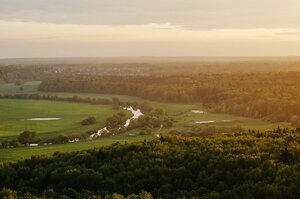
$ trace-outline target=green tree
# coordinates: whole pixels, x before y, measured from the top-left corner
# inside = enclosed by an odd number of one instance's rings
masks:
[[[35,142],[39,142],[39,140],[37,136],[37,133],[34,131],[25,131],[19,135],[18,140],[21,144],[27,144]]]
[[[20,142],[16,139],[14,139],[10,141],[10,145],[14,147],[19,147],[20,146]]]
[[[63,134],[59,135],[56,139],[56,143],[60,143],[60,144],[64,143],[68,143],[69,139],[69,137],[65,135],[61,135]]]
[[[84,125],[88,125],[95,124],[97,121],[95,117],[89,117],[87,118],[83,120],[82,120],[81,124]]]
[[[7,140],[3,140],[1,144],[2,147],[5,148],[9,147],[10,145],[9,141]]]
[[[4,199],[13,199],[17,197],[15,197],[16,193],[14,191],[14,190],[6,188],[2,188],[2,190],[0,192],[0,197]]]

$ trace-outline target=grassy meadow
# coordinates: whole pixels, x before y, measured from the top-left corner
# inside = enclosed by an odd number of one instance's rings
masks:
[[[113,110],[111,105],[95,105],[82,103],[36,100],[10,99],[0,99],[0,141],[7,138],[12,138],[17,136],[25,130],[32,130],[38,132],[41,138],[53,137],[61,134],[72,135],[103,127],[106,119],[120,110]],[[175,120],[174,126],[168,129],[161,129],[160,133],[166,133],[172,130],[177,130],[190,131],[189,127],[194,125],[207,126],[212,125],[221,127],[224,126],[240,126],[246,129],[255,129],[260,130],[273,129],[279,126],[288,127],[289,123],[272,123],[250,118],[226,114],[219,114],[206,112],[200,104],[179,104],[148,101],[153,106],[159,108],[163,108],[167,114],[172,115]],[[131,142],[146,139],[153,139],[157,131],[152,132],[152,135],[131,137],[127,135],[130,133],[139,133],[142,129],[136,129],[121,135],[112,136],[96,140],[70,144],[53,145],[34,147],[26,147],[6,149],[0,149],[0,160],[17,160],[30,157],[31,155],[51,154],[57,151],[64,152],[74,151],[107,145],[119,141],[126,141]],[[142,102],[146,100],[136,97],[121,95],[98,94],[78,93],[65,93],[39,92],[37,88],[40,82],[36,81],[34,82],[26,82],[23,86],[22,92],[19,86],[12,84],[5,84],[0,86],[0,94],[32,93],[56,95],[62,97],[71,97],[75,95],[84,98],[95,98],[110,99],[117,96],[121,101]],[[87,126],[83,126],[79,123],[88,116],[94,116],[97,120],[97,124]],[[30,118],[62,118],[61,120],[49,121],[29,121]],[[202,121],[214,121],[214,123],[206,124],[194,124]],[[206,113],[193,113],[192,110],[202,110]]]
[[[116,113],[118,111],[113,109],[108,105],[94,105],[78,103],[60,102],[55,101],[33,100],[9,99],[0,99],[0,139],[18,135],[25,130],[29,130],[36,131],[42,137],[49,137],[61,133],[68,134],[85,132],[89,130],[98,129],[103,127],[106,119]],[[97,120],[96,124],[85,126],[81,125],[81,121],[89,116],[94,116]],[[32,121],[31,118],[62,118],[59,120],[52,120],[44,121],[36,120]]]
[[[130,102],[142,100],[140,98],[131,96],[121,95],[102,94],[84,93],[73,93],[53,92],[42,92],[38,91],[38,87],[41,82],[39,81],[32,81],[30,82],[25,82],[23,86],[16,85],[13,83],[6,84],[0,85],[0,94],[36,94],[55,95],[59,97],[71,97],[76,96],[84,98],[95,98],[108,99],[112,99],[112,97],[116,97],[120,98],[121,101],[126,101]],[[24,88],[22,89],[24,90],[20,90],[20,87]]]
[[[144,136],[131,137],[126,132],[125,134],[107,137],[102,139],[93,140],[74,143],[62,144],[53,145],[49,145],[34,147],[25,147],[0,149],[0,161],[16,161],[28,158],[32,156],[42,155],[46,155],[50,156],[56,152],[68,152],[84,150],[90,149],[95,147],[97,148],[109,145],[117,142],[122,143],[129,142],[127,143],[154,139],[154,136],[150,135]]]

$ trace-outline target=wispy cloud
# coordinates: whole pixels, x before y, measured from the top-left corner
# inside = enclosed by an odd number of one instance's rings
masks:
[[[295,35],[300,36],[300,30],[298,29],[296,30],[287,30],[279,32],[276,33],[279,35]]]
[[[106,25],[137,25],[155,23],[160,24],[164,24],[168,23],[191,28],[202,29],[222,29],[257,28],[300,28],[300,24],[299,20],[300,16],[300,0],[262,0],[258,1],[250,0],[172,0],[94,0],[50,0],[0,0],[0,20],[13,21],[32,21],[42,23],[67,24]]]
[[[29,22],[20,22],[0,21],[0,28],[1,26],[0,37],[1,40],[10,39],[28,40],[33,41],[37,39],[42,40],[50,40],[58,42],[152,42],[194,42],[209,41],[213,42],[222,41],[232,41],[236,42],[245,40],[258,42],[288,40],[299,41],[300,37],[292,37],[290,34],[294,34],[300,32],[300,29],[269,29],[265,28],[239,29],[210,29],[206,30],[196,29],[188,29],[184,27],[170,24],[157,24],[153,23],[149,24],[133,25],[121,25],[117,26],[105,25],[85,25],[63,24],[53,24]],[[283,37],[288,33],[290,37]]]
[[[300,11],[300,0],[262,0],[258,1],[250,0],[162,0],[87,0],[25,0],[0,0],[0,56],[5,57],[32,56],[112,56],[177,55],[299,55],[300,49]]]

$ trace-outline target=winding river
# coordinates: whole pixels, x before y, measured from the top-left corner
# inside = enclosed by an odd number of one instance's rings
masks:
[[[126,121],[124,125],[124,127],[128,127],[130,124],[131,120],[136,119],[137,119],[141,116],[143,115],[143,114],[140,109],[136,109],[136,110],[132,107],[121,107],[124,109],[129,111],[134,115]],[[103,127],[105,128],[100,129],[95,133],[90,135],[90,139],[95,139],[93,138],[102,137],[100,136],[104,133],[108,133],[110,131],[106,128],[108,127]]]

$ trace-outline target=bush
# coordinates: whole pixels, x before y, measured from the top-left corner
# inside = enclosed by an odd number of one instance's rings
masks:
[[[36,132],[34,131],[25,131],[19,135],[18,140],[21,144],[37,143],[41,141],[40,140],[38,137]]]
[[[96,122],[96,118],[94,117],[89,117],[87,118],[83,120],[82,120],[81,124],[84,125],[89,125],[97,123]]]

